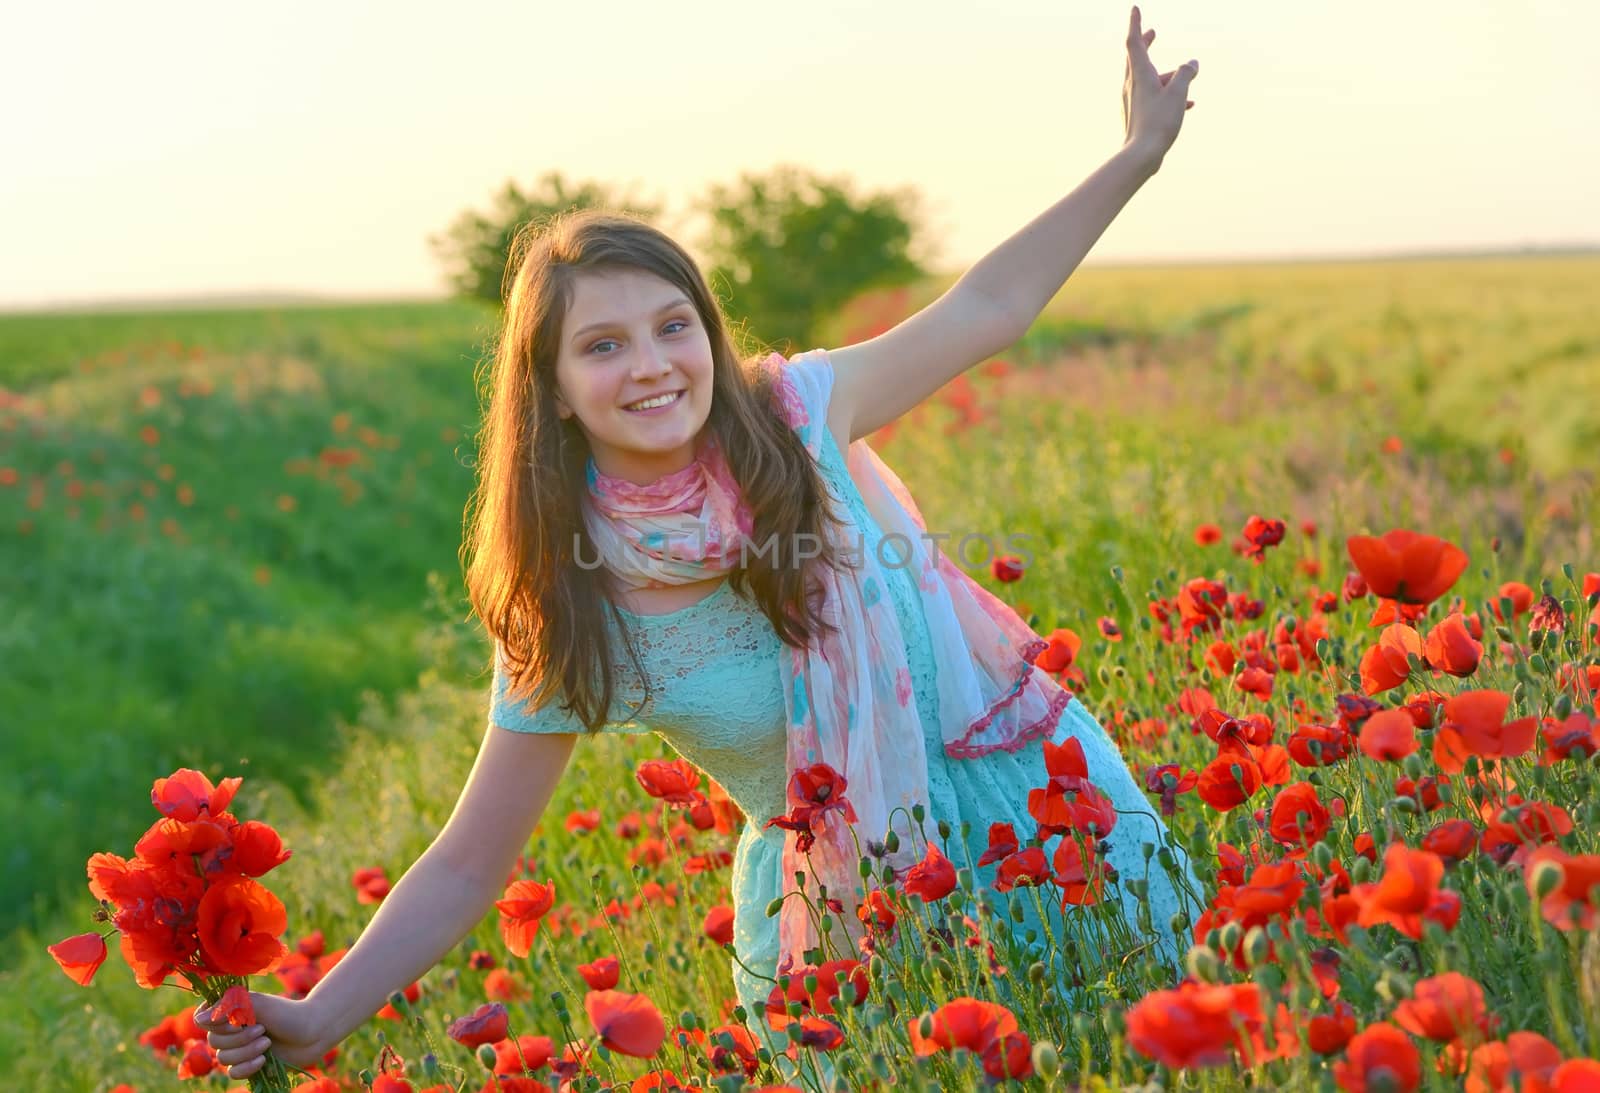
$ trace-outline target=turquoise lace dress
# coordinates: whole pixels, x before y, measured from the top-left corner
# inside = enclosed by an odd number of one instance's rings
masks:
[[[778,955],[777,918],[764,914],[769,902],[781,894],[782,829],[764,827],[768,819],[786,812],[785,714],[779,656],[781,644],[761,610],[723,583],[703,601],[667,614],[641,616],[622,610],[650,678],[652,697],[631,722],[607,725],[617,731],[652,730],[727,791],[748,818],[734,854],[731,883],[735,920],[733,979],[738,996],[751,1014],[757,1014],[772,985],[741,969],[740,963],[771,978]],[[921,721],[929,727],[925,743],[931,800],[927,830],[935,837],[936,821],[947,820],[953,832],[947,854],[959,869],[983,853],[991,823],[1011,822],[1020,840],[1027,840],[1037,827],[1027,810],[1028,791],[1049,781],[1042,746],[1037,740],[1014,753],[996,752],[977,759],[949,759],[939,738],[938,695],[927,630],[908,567],[884,569],[903,633],[914,637],[907,654]],[[1153,935],[1175,966],[1189,939],[1171,933],[1169,922],[1180,909],[1194,922],[1202,909],[1173,884],[1155,858],[1146,858],[1141,844],[1171,845],[1171,837],[1107,733],[1075,697],[1060,716],[1053,741],[1076,738],[1084,750],[1091,779],[1120,811],[1107,856],[1122,878],[1147,879]],[[822,432],[820,474],[871,552],[882,536],[850,478],[826,421],[825,403],[811,413]],[[530,715],[521,702],[507,702],[504,675],[495,673],[489,723],[518,732],[585,732],[580,722],[553,706]],[[644,696],[610,620],[621,709],[632,710]],[[824,392],[831,390],[831,365],[821,353],[797,356],[788,366],[826,369]],[[1181,849],[1171,846],[1192,891],[1202,891]],[[1023,929],[1045,938],[1029,899]],[[975,870],[978,885],[993,883],[994,864]],[[1059,914],[1048,887],[1040,896],[1053,920]],[[970,860],[960,847],[961,824],[969,825]],[[1122,905],[1130,925],[1136,923],[1132,896]],[[1060,921],[1048,924],[1056,937],[1063,937]],[[1152,936],[1134,926],[1135,936]]]

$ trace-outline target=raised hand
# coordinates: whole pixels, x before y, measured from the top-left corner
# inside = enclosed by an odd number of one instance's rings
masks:
[[[1159,162],[1177,138],[1185,111],[1195,104],[1186,98],[1190,84],[1198,73],[1198,61],[1192,59],[1175,69],[1162,73],[1157,70],[1148,53],[1148,47],[1155,37],[1155,29],[1142,29],[1140,9],[1135,5],[1131,10],[1123,95],[1123,110],[1127,144],[1137,144]]]

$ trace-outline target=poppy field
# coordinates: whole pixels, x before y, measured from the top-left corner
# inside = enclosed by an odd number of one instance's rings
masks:
[[[846,822],[850,786],[815,768],[793,782],[786,817],[743,817],[716,785],[648,734],[586,739],[500,897],[469,937],[328,1056],[275,1087],[307,1090],[1014,1089],[1600,1090],[1600,551],[1594,542],[1600,421],[1600,260],[1510,260],[1081,271],[1026,337],[872,439],[937,530],[994,541],[1028,537],[1028,553],[956,558],[1048,639],[1036,662],[1082,700],[1112,736],[1202,881],[1193,920],[1139,924],[1183,939],[1176,970],[1132,936],[1118,906],[1138,906],[1147,880],[1105,867],[1122,818],[1085,777],[1071,746],[1047,749],[1050,778],[1027,801],[1037,828],[956,829],[921,816],[918,866],[894,876],[865,854],[862,899],[845,908],[860,943],[786,972],[752,1011],[731,990],[730,852],[746,819],[806,835],[809,824]],[[160,424],[123,409],[61,427],[39,403],[95,376],[42,367],[1,381],[0,526],[40,588],[20,601],[46,616],[51,552],[101,542],[80,566],[118,573],[124,596],[137,596],[141,572],[110,561],[143,550],[173,598],[129,614],[68,613],[72,626],[144,633],[150,672],[183,643],[187,601],[308,617],[326,654],[384,629],[360,609],[370,599],[406,640],[389,640],[402,680],[374,688],[377,667],[326,673],[323,692],[349,712],[268,749],[268,718],[223,725],[227,692],[157,681],[129,711],[145,742],[97,759],[36,724],[18,806],[20,840],[44,846],[80,795],[106,820],[56,855],[71,886],[12,932],[0,985],[0,1064],[18,1088],[133,1093],[185,1085],[233,1091],[193,1023],[197,996],[250,1025],[240,986],[302,998],[343,955],[447,817],[485,729],[487,647],[464,613],[453,558],[469,473],[445,451],[471,452],[471,369],[482,320],[417,312],[397,331],[369,313],[300,354],[308,379],[194,411],[155,380],[155,406],[184,408]],[[89,509],[101,472],[76,476],[91,423],[119,467],[138,465],[145,426],[194,453],[148,495]],[[829,344],[867,337],[938,292],[930,286],[866,297],[836,319]],[[404,398],[376,401],[383,353],[415,360]],[[190,465],[235,488],[216,508],[196,484],[192,519],[180,516]],[[1061,905],[1069,932],[1040,939],[1021,924],[1046,903]],[[73,705],[37,677],[15,708]],[[454,371],[463,389],[433,405],[415,397]],[[292,459],[312,462],[303,494],[279,485]],[[44,796],[50,777],[77,778],[72,795]],[[1147,868],[1167,868],[1171,850],[1150,845]],[[35,425],[50,438],[48,454],[22,440]]]

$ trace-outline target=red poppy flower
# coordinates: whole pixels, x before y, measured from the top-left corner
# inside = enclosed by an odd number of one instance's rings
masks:
[[[648,794],[669,804],[685,806],[692,805],[696,799],[696,792],[701,776],[699,771],[686,760],[680,758],[672,760],[648,760],[640,764],[635,772],[636,779]]]
[[[369,867],[356,870],[352,877],[352,884],[357,890],[358,903],[371,905],[381,903],[391,889],[391,884],[382,867]]]
[[[1538,734],[1538,719],[1530,716],[1507,722],[1504,718],[1510,706],[1511,695],[1495,690],[1481,690],[1458,694],[1446,700],[1443,710],[1443,721],[1435,736],[1433,753],[1436,764],[1444,771],[1454,773],[1461,770],[1466,756],[1476,755],[1482,758],[1505,758],[1521,756],[1533,747]]]
[[[1451,819],[1442,822],[1426,833],[1421,842],[1421,849],[1438,855],[1448,867],[1474,854],[1478,846],[1479,832],[1470,821],[1459,819]]]
[[[1424,654],[1422,639],[1412,627],[1399,623],[1385,627],[1374,645],[1368,648],[1360,664],[1360,674],[1363,690],[1370,695],[1398,686],[1408,679],[1411,671],[1410,658],[1414,656],[1420,661]]]
[[[549,1064],[555,1053],[555,1046],[551,1037],[528,1034],[523,1034],[513,1039],[504,1039],[491,1044],[496,1057],[491,1073],[502,1079],[500,1085],[505,1086],[504,1078],[535,1072]]]
[[[1047,740],[1043,745],[1047,771],[1051,777],[1046,785],[1029,791],[1028,810],[1042,832],[1059,834],[1068,831],[1090,832],[1103,839],[1114,829],[1117,817],[1114,805],[1089,781],[1087,763],[1081,744],[1074,738],[1069,738],[1061,746]]]
[[[1286,740],[1286,749],[1294,762],[1304,767],[1329,766],[1348,757],[1352,735],[1342,727],[1316,724],[1306,724],[1298,727]]]
[[[1251,558],[1256,564],[1261,564],[1266,550],[1282,542],[1286,529],[1284,521],[1277,519],[1267,519],[1253,513],[1247,520],[1242,531],[1242,537],[1247,545],[1244,555]]]
[[[977,866],[985,866],[1017,852],[1019,846],[1018,839],[1012,824],[1008,823],[992,823],[989,828],[987,848],[977,861]]]
[[[154,780],[151,797],[153,805],[163,816],[180,821],[194,821],[202,815],[217,817],[224,813],[242,783],[242,778],[236,777],[226,778],[214,787],[208,777],[200,771],[181,767],[170,776]]]
[[[1030,1046],[1026,1037],[1019,1029],[1014,1016],[1005,1006],[964,996],[950,1000],[939,1007],[928,1017],[929,1033],[925,1037],[922,1032],[923,1018],[915,1018],[908,1023],[913,1052],[920,1057],[963,1049],[982,1057],[985,1070],[991,1077],[1025,1078],[1031,1073]]]
[[[1439,538],[1402,529],[1393,529],[1379,537],[1353,536],[1346,540],[1347,551],[1374,595],[1408,604],[1427,604],[1437,599],[1450,589],[1468,565],[1468,556],[1457,546]]]
[[[724,904],[715,905],[706,915],[702,927],[705,936],[718,945],[732,943],[734,928],[734,913],[731,907]]]
[[[1354,1010],[1346,1001],[1336,999],[1330,1012],[1315,1014],[1307,1023],[1307,1041],[1312,1050],[1323,1055],[1332,1055],[1344,1049],[1356,1032],[1357,1022]]]
[[[1257,984],[1202,985],[1188,980],[1175,989],[1151,991],[1126,1012],[1127,1043],[1143,1055],[1174,1069],[1216,1066],[1230,1062],[1241,1044],[1248,1044],[1252,1033],[1260,1029],[1263,1022],[1261,990]]]
[[[1600,750],[1600,718],[1594,718],[1582,711],[1574,710],[1566,719],[1559,721],[1553,718],[1545,718],[1539,730],[1545,743],[1545,749],[1539,760],[1541,765],[1547,766],[1568,758],[1587,759]]]
[[[287,916],[283,905],[274,894],[250,878],[237,875],[210,886],[200,900],[196,918],[196,929],[203,953],[211,969],[222,974],[246,976],[266,971],[287,954],[289,948],[279,939],[287,926]]]
[[[918,896],[926,902],[935,902],[944,898],[956,887],[957,879],[954,865],[930,842],[923,860],[909,868],[904,875],[901,886],[905,892]]]
[[[1365,721],[1360,730],[1359,745],[1362,752],[1371,758],[1383,761],[1395,761],[1415,752],[1418,747],[1414,721],[1405,710],[1389,709],[1374,714]]]
[[[541,920],[554,904],[555,885],[553,880],[544,884],[529,880],[522,880],[511,883],[495,904],[500,913],[500,926],[502,937],[509,950],[518,957],[527,957]]]
[[[1194,533],[1194,542],[1200,546],[1207,546],[1220,542],[1223,537],[1223,532],[1219,526],[1209,523],[1205,523],[1197,526]]]
[[[1329,829],[1331,823],[1328,811],[1321,802],[1313,785],[1301,782],[1286,787],[1275,797],[1269,816],[1268,832],[1281,843],[1289,846],[1306,847],[1320,841]]]
[[[1043,850],[1038,847],[1032,847],[1006,857],[998,867],[993,883],[996,890],[1009,893],[1015,886],[1038,886],[1050,879],[1051,871]]]
[[[1021,558],[1017,556],[1008,554],[998,556],[991,561],[991,572],[996,580],[1006,583],[1015,582],[1023,576],[1025,571]]]
[[[888,895],[882,889],[874,889],[857,908],[857,915],[861,922],[877,933],[885,934],[893,930],[897,921],[896,911]]]
[[[1552,1082],[1553,1076],[1563,1062],[1563,1055],[1558,1047],[1542,1035],[1529,1031],[1511,1032],[1503,1042],[1495,1041],[1479,1045],[1471,1051],[1463,1093],[1511,1093],[1515,1088],[1530,1093],[1554,1090],[1559,1093],[1561,1087]]]
[[[1363,928],[1386,922],[1413,940],[1420,940],[1424,921],[1436,921],[1447,929],[1453,928],[1460,912],[1460,894],[1438,888],[1444,872],[1444,863],[1437,855],[1424,851],[1411,849],[1400,843],[1393,843],[1385,849],[1381,881],[1356,886],[1351,893],[1361,905],[1358,921]]]
[[[799,1028],[797,1046],[824,1051],[834,1050],[843,1043],[844,1035],[838,1024],[826,1018],[807,1015],[800,1018],[798,1024]]]
[[[1382,1090],[1398,1093],[1410,1093],[1418,1087],[1421,1077],[1420,1055],[1415,1045],[1403,1031],[1388,1023],[1377,1022],[1358,1033],[1347,1045],[1345,1058],[1335,1063],[1333,1069],[1334,1077],[1341,1090],[1351,1093],[1377,1093]]]
[[[1251,797],[1262,784],[1263,772],[1255,760],[1241,744],[1220,750],[1217,757],[1201,770],[1195,791],[1207,805],[1221,812],[1229,811]]]
[[[1055,882],[1062,890],[1062,905],[1085,905],[1099,902],[1103,895],[1106,868],[1099,860],[1092,847],[1085,848],[1075,836],[1069,834],[1063,837],[1052,858]]]
[[[256,1023],[253,1005],[248,988],[243,985],[235,985],[227,988],[209,1014],[208,1021],[222,1020],[237,1028],[244,1028]]]
[[[1490,605],[1497,620],[1504,622],[1508,620],[1503,616],[1499,600],[1508,598],[1511,602],[1511,614],[1513,619],[1529,612],[1534,603],[1535,595],[1531,587],[1521,581],[1510,581],[1502,584],[1498,590],[1498,595]]]
[[[1470,675],[1476,670],[1483,653],[1483,646],[1468,630],[1462,614],[1454,611],[1431,629],[1424,643],[1423,654],[1430,667],[1460,677]]]
[[[1540,911],[1545,920],[1560,930],[1593,930],[1600,922],[1600,910],[1595,903],[1595,888],[1600,885],[1600,855],[1571,855],[1554,846],[1542,846],[1529,853],[1524,866],[1526,886],[1531,897],[1537,899],[1538,877],[1551,867],[1559,870],[1560,882],[1540,902]]]
[[[93,932],[74,936],[49,946],[47,950],[68,977],[81,986],[88,986],[108,955],[105,939],[97,933]]]
[[[620,974],[620,963],[617,957],[613,955],[601,957],[591,963],[579,965],[577,971],[591,990],[608,990],[616,987]]]
[[[590,992],[585,999],[585,1010],[602,1043],[612,1051],[640,1058],[648,1058],[657,1052],[665,1038],[666,1031],[663,1019],[653,1003],[644,995],[607,990]]]
[[[457,1019],[448,1026],[447,1035],[464,1046],[475,1049],[483,1044],[492,1044],[506,1038],[509,1024],[509,1016],[505,1005],[499,1002],[490,1002],[480,1006],[470,1014]]]
[[[1480,1042],[1488,1036],[1497,1022],[1487,1010],[1483,989],[1474,979],[1456,972],[1448,972],[1417,981],[1410,997],[1401,1001],[1393,1013],[1394,1023],[1414,1035],[1445,1044],[1461,1038],[1471,1044]]]

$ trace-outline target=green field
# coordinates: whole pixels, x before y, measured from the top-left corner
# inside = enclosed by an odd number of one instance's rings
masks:
[[[0,318],[0,709],[5,715],[0,816],[13,838],[2,853],[21,898],[0,902],[0,925],[11,937],[0,966],[0,1071],[26,1090],[162,1089],[174,1069],[136,1039],[187,996],[138,990],[116,952],[87,990],[65,980],[45,945],[93,928],[83,862],[99,849],[125,854],[151,821],[150,782],[183,766],[246,779],[235,812],[274,824],[295,856],[265,879],[289,909],[289,941],[320,928],[332,949],[352,942],[371,913],[349,883],[354,869],[381,865],[397,880],[446,818],[484,728],[487,650],[466,608],[457,554],[475,454],[476,370],[494,326],[489,310],[466,304]],[[1223,704],[1272,716],[1280,744],[1310,706],[1326,719],[1376,633],[1369,599],[1330,612],[1332,662],[1343,681],[1285,672],[1268,700],[1244,696],[1156,633],[1148,604],[1201,576],[1263,601],[1260,620],[1229,619],[1219,636],[1231,642],[1310,610],[1352,567],[1344,538],[1404,526],[1460,544],[1472,562],[1452,592],[1492,630],[1501,584],[1515,580],[1580,608],[1563,650],[1530,667],[1526,616],[1514,621],[1523,656],[1487,657],[1477,677],[1420,683],[1448,693],[1475,687],[1515,691],[1518,715],[1548,715],[1560,691],[1557,666],[1600,663],[1576,582],[1600,568],[1595,538],[1600,435],[1600,257],[1080,270],[1000,368],[976,368],[874,442],[911,488],[931,526],[1031,534],[1037,561],[1015,585],[972,571],[1048,632],[1066,626],[1082,636],[1083,699],[1116,735],[1141,718],[1173,719],[1171,736],[1123,744],[1132,762],[1203,765],[1208,758],[1174,705],[1182,688],[1209,685]],[[484,1000],[484,973],[467,967],[470,949],[492,950],[534,992],[512,1005],[514,1030],[566,1038],[545,989],[561,984],[577,1035],[588,1035],[576,965],[612,951],[671,1021],[687,1010],[704,1029],[727,1020],[728,959],[700,934],[705,910],[726,899],[726,871],[684,876],[674,859],[634,877],[614,822],[651,806],[629,769],[665,745],[610,737],[585,743],[529,851],[579,919],[649,879],[678,885],[678,901],[508,958],[493,915],[424,982],[417,1026],[375,1022],[346,1042],[339,1073],[373,1065],[379,1028],[414,1063],[431,1039],[450,1081],[476,1091],[486,1075],[443,1028]],[[1389,1017],[1396,984],[1454,968],[1482,983],[1505,1031],[1536,1030],[1570,1057],[1600,1055],[1600,998],[1578,988],[1582,938],[1539,922],[1519,872],[1485,862],[1451,878],[1466,904],[1458,927],[1404,945],[1378,926],[1347,946],[1343,994],[1364,1024]],[[929,974],[896,994],[883,982],[846,1021],[845,1074],[886,1066],[912,1087],[963,1088],[980,1072],[943,1055],[912,1065],[905,1022],[961,991]],[[1092,1016],[1013,1001],[1024,1033],[1058,1047],[1066,1082],[1087,1052],[1111,1083],[1142,1080],[1155,1064],[1125,1046],[1120,1021],[1143,990],[1109,976]],[[1324,844],[1347,864],[1360,829],[1410,843],[1443,817],[1397,811],[1373,759],[1326,771],[1352,812]],[[1570,853],[1597,853],[1589,765],[1538,767],[1529,758],[1505,760],[1529,798],[1562,804],[1578,822],[1558,843]],[[1249,844],[1249,807],[1219,814],[1186,795],[1175,823],[1214,885],[1215,843]],[[1257,1084],[1331,1088],[1329,1064],[1307,1051],[1255,1068]],[[1289,533],[1258,567],[1227,548],[1252,513],[1285,520]],[[654,1065],[613,1057],[595,1073],[619,1082],[655,1065],[708,1075],[698,1055],[664,1051]],[[824,344],[851,341],[864,320],[853,312],[830,323]],[[569,834],[562,818],[595,807],[599,831]],[[1237,1088],[1232,1069],[1199,1071],[1201,1088]],[[1301,985],[1287,958],[1276,978],[1286,999]],[[1222,544],[1196,545],[1200,523],[1221,527]],[[1102,615],[1127,635],[1118,645],[1099,637]],[[917,287],[913,305],[935,297],[947,282]],[[705,834],[690,853],[733,843]]]

